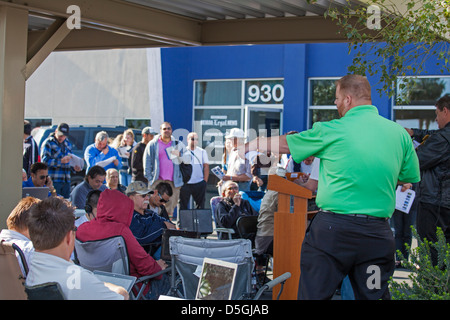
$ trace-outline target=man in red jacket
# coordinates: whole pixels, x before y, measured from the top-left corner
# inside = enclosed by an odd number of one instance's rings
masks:
[[[129,227],[131,222],[134,209],[134,203],[125,195],[119,191],[106,189],[101,193],[97,207],[97,218],[81,225],[78,229],[76,235],[77,239],[84,242],[87,241],[99,240],[116,236],[122,236],[126,244],[130,267],[130,275],[139,278],[143,276],[151,275],[166,268],[167,264],[162,260],[155,261],[142,247],[135,238]],[[151,288],[151,292],[144,292],[147,298],[152,299],[157,299],[160,294],[165,294],[171,286],[165,273],[162,278],[160,277],[152,281]]]

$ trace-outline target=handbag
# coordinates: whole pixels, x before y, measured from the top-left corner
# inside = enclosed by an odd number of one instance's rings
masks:
[[[191,163],[187,164],[183,162],[182,161],[179,165],[182,176],[183,183],[186,184],[190,179],[192,175],[192,171],[193,169]],[[176,145],[178,145],[178,141],[177,140]]]

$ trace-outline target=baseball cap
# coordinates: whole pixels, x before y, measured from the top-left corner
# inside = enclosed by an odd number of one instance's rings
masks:
[[[128,196],[129,195],[133,193],[144,194],[153,194],[154,192],[147,187],[147,184],[141,181],[134,181],[129,184],[125,192]]]
[[[69,127],[67,123],[62,123],[58,125],[57,130],[58,131],[57,135],[60,136],[65,135],[66,137],[69,133]]]
[[[142,134],[152,134],[154,135],[158,133],[151,127],[146,127],[142,130]]]
[[[245,134],[243,130],[239,128],[232,128],[225,137],[226,139],[233,138],[238,138],[243,139],[245,138]]]

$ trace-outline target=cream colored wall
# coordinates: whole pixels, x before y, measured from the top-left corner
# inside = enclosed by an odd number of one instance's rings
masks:
[[[162,91],[159,49],[119,49],[115,50],[104,50],[69,52],[53,52],[26,82],[25,118],[53,118],[53,124],[64,122],[74,125],[124,125],[125,118],[152,118],[152,125],[156,125],[160,120],[153,117],[162,114]]]

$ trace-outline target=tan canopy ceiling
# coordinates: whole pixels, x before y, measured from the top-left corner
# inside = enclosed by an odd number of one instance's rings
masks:
[[[80,9],[81,29],[74,29],[64,37],[54,50],[67,50],[136,47],[152,47],[245,44],[316,42],[333,42],[346,40],[337,34],[337,28],[334,22],[322,16],[330,8],[341,9],[348,6],[355,7],[362,4],[358,1],[336,0],[318,0],[311,4],[306,0],[83,0],[0,0],[0,4],[25,8],[29,11],[29,34],[28,39],[29,47],[51,36],[72,13],[68,8],[74,4]]]

